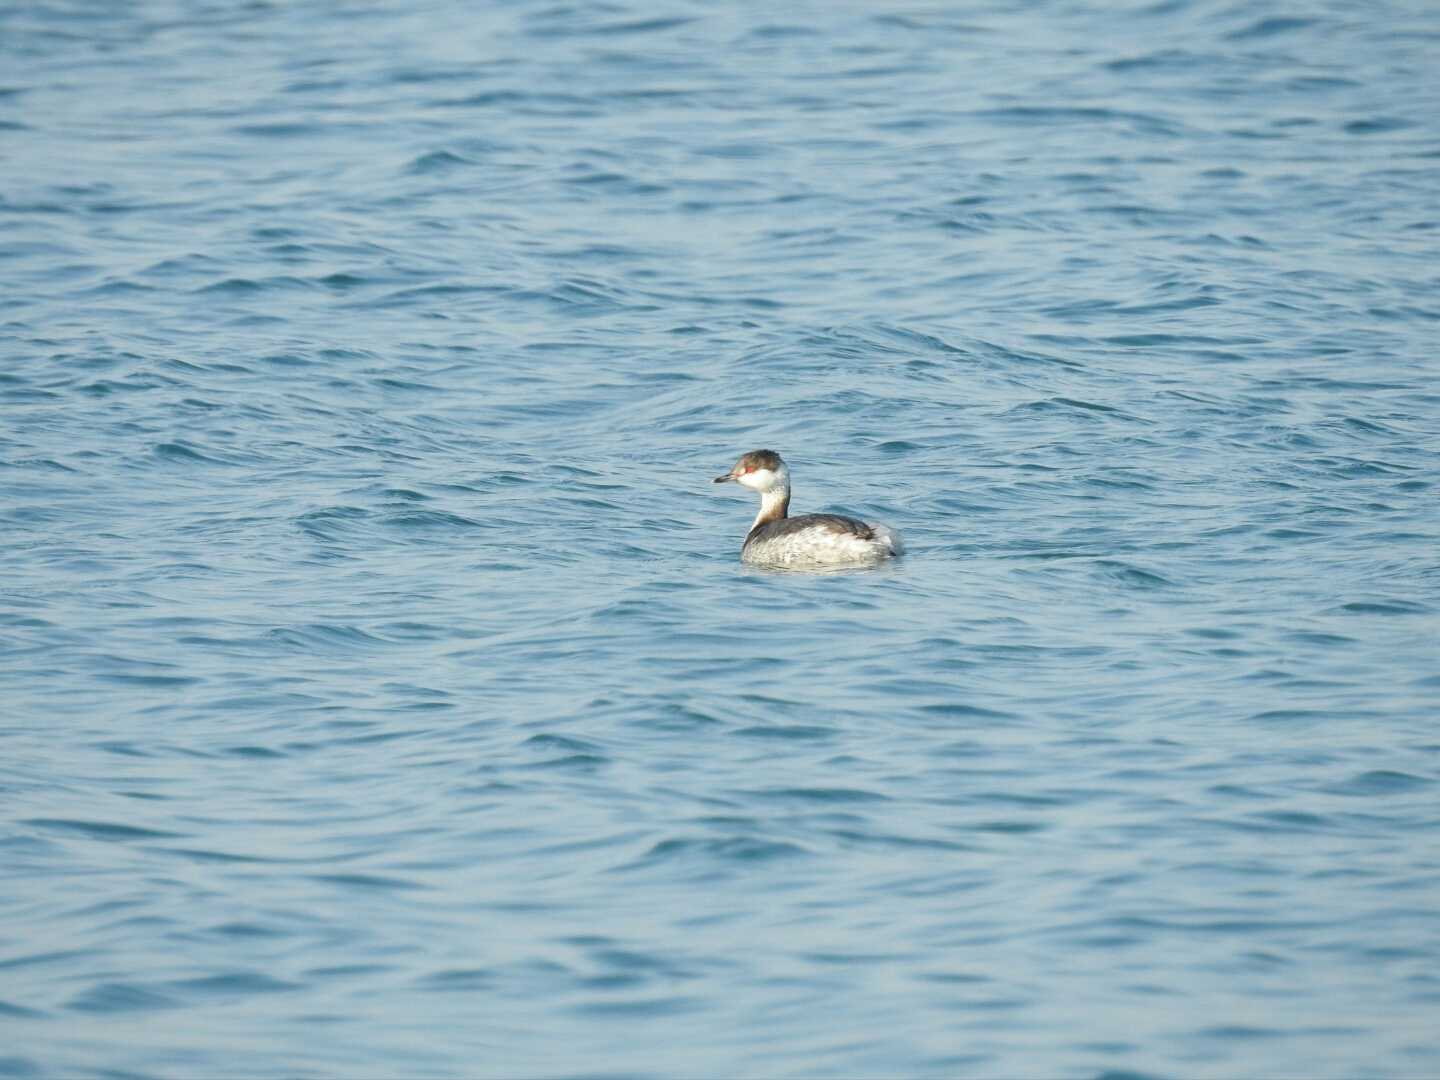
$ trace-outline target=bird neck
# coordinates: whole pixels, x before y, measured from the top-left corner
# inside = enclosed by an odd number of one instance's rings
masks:
[[[762,525],[783,519],[787,516],[790,499],[790,491],[788,485],[779,485],[770,490],[762,493],[760,510],[752,526],[752,531]]]

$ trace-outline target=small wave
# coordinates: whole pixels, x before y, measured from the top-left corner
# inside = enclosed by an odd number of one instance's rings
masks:
[[[167,847],[162,849],[166,854],[173,855],[189,861],[205,864],[261,864],[278,862],[283,860],[205,849]]]
[[[640,859],[621,868],[625,870],[645,869],[672,863],[698,863],[702,865],[713,864],[722,867],[728,864],[746,865],[805,857],[811,855],[807,849],[796,843],[745,836],[669,838],[656,843]]]
[[[740,737],[766,740],[799,741],[803,742],[822,741],[833,738],[838,734],[835,729],[821,726],[797,724],[795,725],[757,725],[735,730],[733,734]]]
[[[1357,775],[1341,783],[1329,786],[1324,790],[1336,794],[1355,796],[1384,796],[1398,794],[1406,794],[1433,786],[1434,780],[1404,772],[1389,770],[1372,770]]]
[[[364,508],[351,506],[332,506],[303,513],[295,519],[295,525],[304,533],[318,540],[333,541],[356,535],[359,530],[359,525],[371,519],[373,514]]]
[[[331,289],[342,292],[376,283],[376,279],[353,273],[340,271],[328,274],[318,279],[319,284]]]
[[[98,673],[96,677],[103,681],[117,684],[164,689],[170,689],[190,686],[203,682],[200,678],[192,676],[178,676],[114,672]]]
[[[1347,603],[1336,609],[1339,613],[1354,615],[1406,615],[1429,614],[1433,608],[1421,602],[1399,599],[1356,601]]]
[[[313,282],[293,275],[275,275],[259,280],[250,278],[234,277],[201,286],[192,291],[198,295],[227,296],[240,297],[257,295],[265,292],[282,290],[289,291],[300,290],[311,291],[317,288]]]
[[[76,834],[91,839],[113,842],[123,842],[178,838],[185,834],[175,832],[108,822],[101,822],[73,819],[49,818],[24,819],[20,823],[34,828]]]
[[[200,451],[188,443],[180,442],[167,442],[156,445],[152,451],[155,456],[167,461],[184,464],[222,465],[231,463],[220,458]]]
[[[418,980],[419,988],[429,991],[468,993],[475,990],[483,990],[493,988],[498,979],[498,972],[489,968],[458,968],[433,972],[425,975]]]
[[[405,171],[412,175],[427,175],[450,172],[458,168],[470,167],[477,163],[449,150],[441,150],[427,153],[415,158],[405,167]]]
[[[591,773],[597,773],[614,763],[605,755],[582,753],[575,753],[543,761],[530,763],[519,767],[531,771],[549,771]]]
[[[749,796],[770,801],[829,804],[847,804],[889,802],[889,797],[879,793],[856,788],[840,787],[794,787],[765,789],[748,792]]]
[[[600,755],[602,747],[596,743],[573,737],[543,733],[532,736],[524,741],[523,746],[540,749],[569,751],[575,753]]]
[[[121,982],[105,982],[89,989],[72,999],[67,1006],[70,1010],[91,1013],[120,1013],[143,1012],[177,1008],[181,1003],[172,996],[136,984]]]
[[[280,627],[269,630],[264,636],[267,641],[300,651],[350,651],[367,649],[385,644],[384,640],[367,633],[352,625],[340,624],[316,623],[294,627]]]
[[[1131,57],[1121,58],[1104,62],[1102,66],[1108,70],[1121,73],[1144,71],[1180,72],[1215,67],[1217,59],[1214,55],[1193,52],[1183,49],[1166,49]]]
[[[385,875],[361,873],[310,874],[310,879],[321,883],[335,885],[350,889],[369,891],[411,891],[427,889],[428,885],[408,879]]]
[[[921,712],[935,716],[992,721],[1009,721],[1017,719],[1016,714],[962,702],[945,702],[919,706]]]
[[[1159,573],[1117,560],[1099,560],[1094,565],[1097,574],[1128,588],[1148,589],[1175,588],[1176,583]]]
[[[388,515],[381,519],[384,525],[391,528],[410,531],[456,530],[470,530],[483,527],[483,523],[452,512],[434,510],[414,509]]]
[[[228,972],[193,979],[177,980],[166,984],[166,989],[177,994],[210,998],[238,999],[261,994],[287,993],[303,989],[301,984],[279,979],[257,972]]]
[[[1270,38],[1292,34],[1298,31],[1307,29],[1317,24],[1318,20],[1311,18],[1284,16],[1267,16],[1225,35],[1228,40],[1237,41],[1245,41]]]
[[[578,14],[589,9],[570,7],[555,7],[542,10],[541,16],[532,20],[525,32],[530,36],[542,38],[583,37],[627,37],[661,33],[689,25],[698,20],[692,16],[669,16],[617,21],[589,21]]]
[[[302,122],[270,122],[235,125],[231,130],[238,135],[261,138],[284,139],[311,137],[324,133],[325,129],[322,125]]]
[[[1413,122],[1405,119],[1393,117],[1376,117],[1348,122],[1342,128],[1347,134],[1358,135],[1370,135],[1385,134],[1409,129],[1416,126]]]

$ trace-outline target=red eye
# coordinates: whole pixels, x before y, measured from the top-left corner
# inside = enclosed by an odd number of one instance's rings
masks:
[[[755,466],[747,466],[742,470],[742,474],[747,474],[751,473],[755,471]]]

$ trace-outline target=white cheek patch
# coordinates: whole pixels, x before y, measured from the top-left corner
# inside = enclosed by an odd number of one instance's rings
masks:
[[[737,481],[746,487],[759,491],[765,491],[772,487],[774,482],[774,473],[768,469],[760,469],[750,473],[740,476]]]

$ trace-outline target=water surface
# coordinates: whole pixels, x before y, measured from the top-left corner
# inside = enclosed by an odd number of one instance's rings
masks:
[[[238,5],[0,5],[0,748],[0,1074],[19,1077],[1096,1077],[1425,1077],[1440,1071],[1440,739],[1437,286],[1440,16],[1431,4],[996,4],[406,3]],[[876,572],[812,576],[743,569],[737,550],[755,507],[709,479],[758,446],[791,461],[798,511],[833,509],[886,521],[904,532],[912,554]]]

